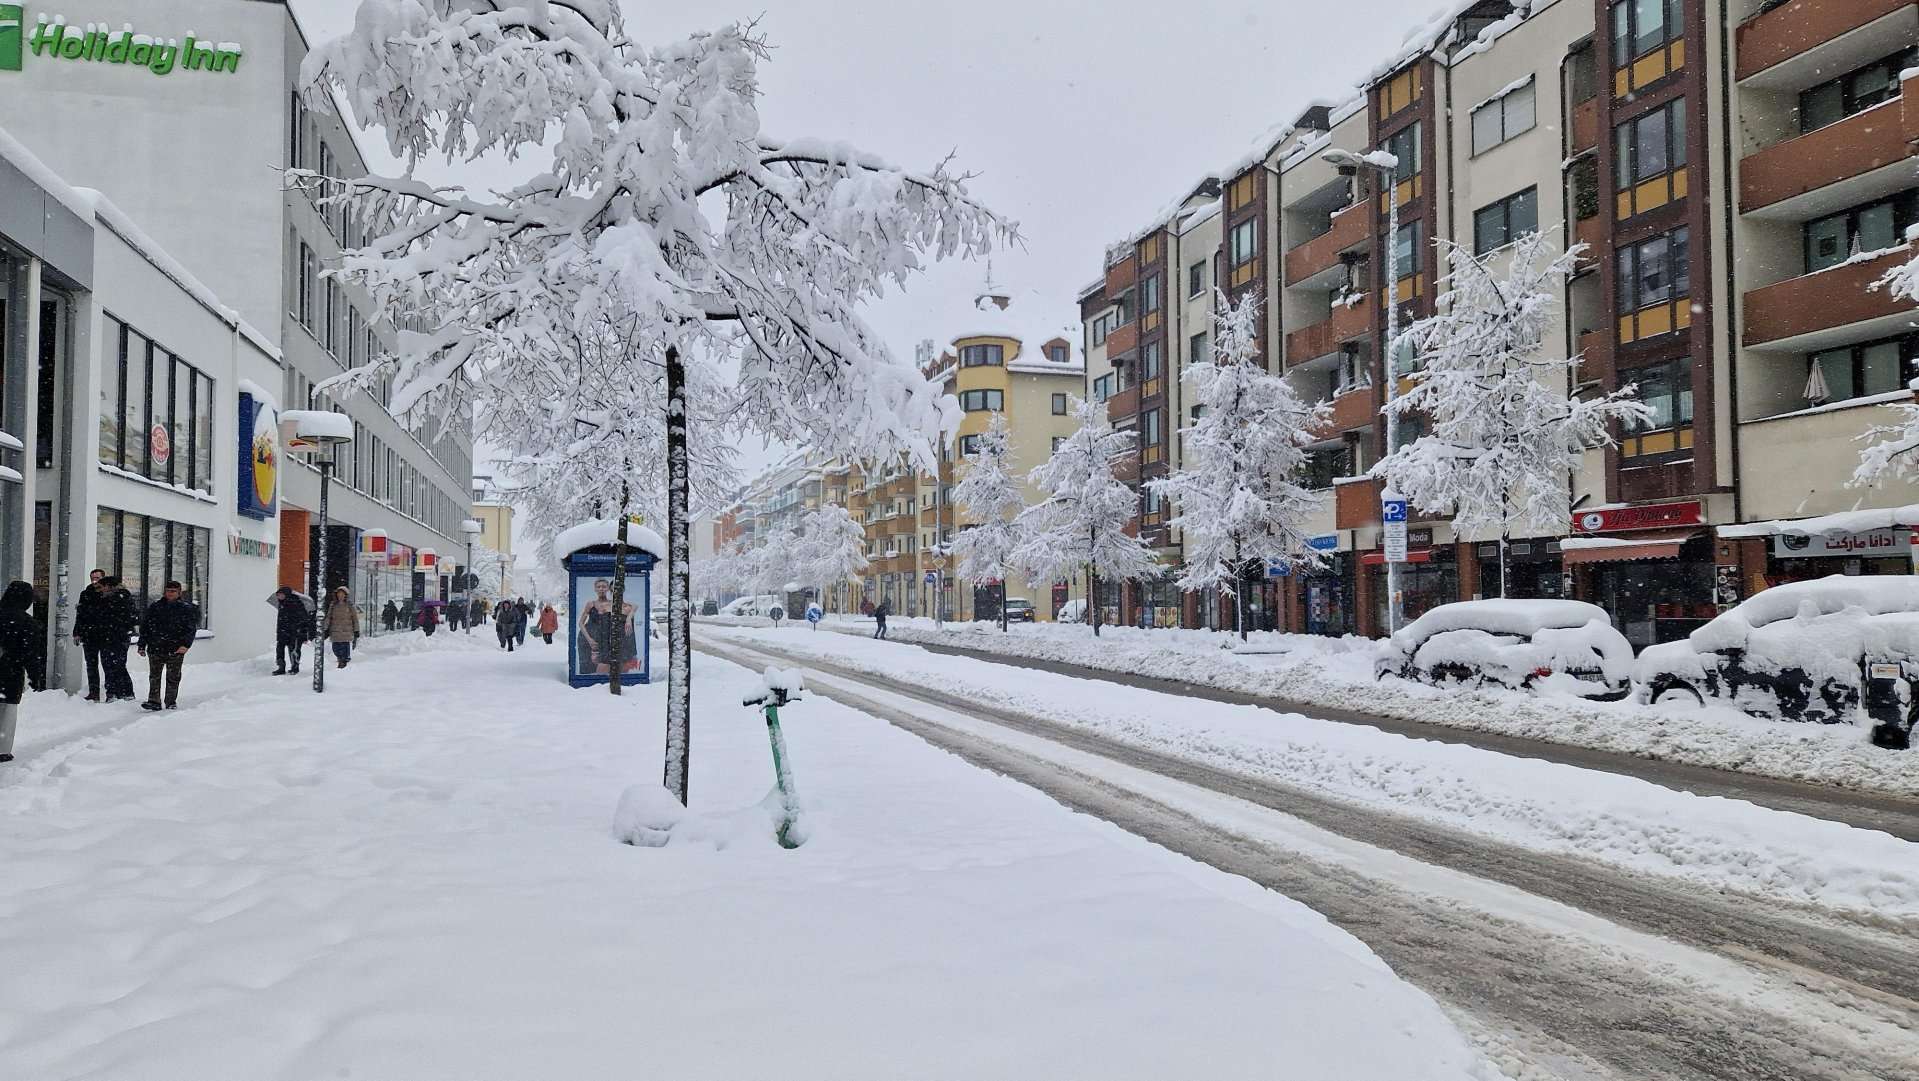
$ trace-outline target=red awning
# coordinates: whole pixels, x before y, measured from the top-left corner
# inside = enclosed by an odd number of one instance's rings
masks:
[[[1675,533],[1631,535],[1603,538],[1570,538],[1562,543],[1562,562],[1567,565],[1585,563],[1631,561],[1654,559],[1677,559],[1683,544],[1696,532],[1689,530]],[[1583,544],[1589,540],[1603,540],[1610,543],[1588,547]]]
[[[1406,562],[1413,563],[1423,563],[1430,562],[1433,558],[1433,549],[1408,550]],[[1362,554],[1360,558],[1360,564],[1370,566],[1381,565],[1385,563],[1384,551],[1371,551]]]

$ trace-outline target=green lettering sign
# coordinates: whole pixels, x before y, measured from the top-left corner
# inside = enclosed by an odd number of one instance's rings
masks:
[[[19,71],[27,52],[38,59],[101,63],[144,68],[159,77],[179,71],[237,74],[244,51],[235,43],[210,44],[189,34],[183,39],[162,38],[138,32],[129,23],[114,31],[103,24],[71,25],[63,17],[39,13],[30,33],[26,29],[23,6],[0,4],[0,71]]]
[[[19,71],[22,67],[23,20],[23,8],[18,5],[0,4],[0,71]]]

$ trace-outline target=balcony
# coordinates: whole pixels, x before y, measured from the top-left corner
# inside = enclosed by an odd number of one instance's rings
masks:
[[[920,520],[919,524],[923,527],[933,527],[938,524],[941,510],[931,507],[927,507],[920,512]],[[944,515],[950,519],[952,514],[951,509],[947,508]]]
[[[1137,323],[1128,322],[1110,331],[1105,343],[1108,357],[1122,357],[1137,347],[1139,334]]]
[[[1373,306],[1370,294],[1365,294],[1355,304],[1335,303],[1327,319],[1287,334],[1286,339],[1286,358],[1289,366],[1325,356],[1337,351],[1340,344],[1370,334],[1373,324]]]
[[[1357,528],[1378,524],[1380,517],[1380,494],[1382,490],[1382,481],[1375,479],[1364,479],[1335,484],[1335,529]]]
[[[1136,257],[1130,256],[1108,266],[1105,279],[1105,293],[1108,299],[1117,298],[1120,294],[1134,285],[1137,276],[1138,262]]]
[[[1134,385],[1111,395],[1106,401],[1109,420],[1114,421],[1134,416],[1138,413],[1140,396],[1138,386]]]
[[[1571,129],[1572,137],[1571,149],[1575,154],[1598,146],[1600,128],[1598,98],[1594,97],[1575,106],[1572,111]]]
[[[1897,191],[1912,185],[1914,173],[1906,140],[1904,108],[1919,110],[1919,103],[1901,97],[1744,157],[1740,170],[1740,211],[1768,219],[1801,221]]]
[[[1747,21],[1737,29],[1736,79],[1757,86],[1796,89],[1820,80],[1815,72],[1840,73],[1894,51],[1919,33],[1919,3],[1914,0],[1793,0]]]
[[[1913,258],[1913,246],[1908,244],[1872,259],[1838,266],[1747,292],[1744,298],[1745,324],[1744,343],[1751,348],[1803,352],[1880,335],[1894,335],[1909,327],[1919,304],[1892,296],[1889,291],[1870,289],[1888,270]]]
[[[1375,387],[1371,384],[1361,384],[1348,389],[1333,398],[1330,422],[1325,431],[1330,436],[1358,429],[1371,429],[1379,414],[1379,401]]]
[[[1372,235],[1363,205],[1358,209],[1349,209],[1332,217],[1330,230],[1295,247],[1285,255],[1286,285],[1294,286],[1332,270],[1342,269],[1339,255],[1367,243]],[[1344,279],[1343,270],[1340,277],[1328,285]]]

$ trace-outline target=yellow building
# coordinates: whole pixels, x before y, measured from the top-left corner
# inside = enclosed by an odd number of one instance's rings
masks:
[[[887,601],[893,614],[934,616],[936,599],[927,575],[938,571],[944,618],[962,620],[993,615],[998,590],[951,580],[958,561],[947,552],[954,535],[969,523],[963,510],[952,505],[951,493],[979,436],[998,412],[1006,417],[1012,451],[1009,472],[1021,477],[1051,456],[1054,446],[1074,431],[1069,398],[1084,393],[1085,366],[1064,319],[1056,326],[1035,314],[1037,302],[1016,313],[1011,295],[989,288],[975,300],[974,311],[940,351],[922,359],[923,371],[958,399],[964,413],[954,445],[943,448],[939,477],[914,473],[898,463],[875,470],[848,469],[845,488],[849,510],[866,525],[870,566],[857,591],[864,604]],[[1007,582],[1006,597],[1030,601],[1040,619],[1050,620],[1065,597],[1056,597],[1051,583],[1033,583],[1017,575]],[[1030,506],[1040,494],[1028,484],[1024,495]]]
[[[503,564],[497,571],[502,584],[501,596],[514,595],[513,570],[513,506],[503,499],[491,476],[474,476],[471,518],[481,524],[481,532],[474,538],[476,545],[483,545],[504,557]],[[491,581],[495,568],[485,568],[487,581]]]

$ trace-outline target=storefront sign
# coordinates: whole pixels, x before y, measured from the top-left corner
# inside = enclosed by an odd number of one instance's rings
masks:
[[[273,542],[257,540],[229,533],[229,552],[234,555],[270,559],[277,558],[277,544]]]
[[[279,454],[276,412],[270,404],[244,391],[238,395],[238,458],[237,511],[241,515],[258,520],[272,518],[277,510],[277,481]]]
[[[1317,552],[1332,552],[1337,550],[1339,541],[1338,534],[1325,534],[1307,538],[1306,543],[1307,547]]]
[[[1905,558],[1909,556],[1911,543],[1904,530],[1886,528],[1857,532],[1842,532],[1807,535],[1778,534],[1773,537],[1773,556],[1781,558],[1795,558],[1828,556],[1878,558]]]
[[[1575,512],[1572,521],[1573,531],[1581,533],[1597,533],[1624,530],[1635,530],[1697,525],[1701,523],[1701,505],[1696,501],[1611,508]]]
[[[233,42],[207,43],[188,33],[182,40],[137,32],[128,24],[114,30],[103,23],[70,24],[63,15],[38,12],[29,31],[24,6],[0,4],[0,71],[22,71],[27,55],[39,60],[61,60],[100,63],[143,68],[161,77],[178,71],[237,74],[243,54],[242,46]]]

